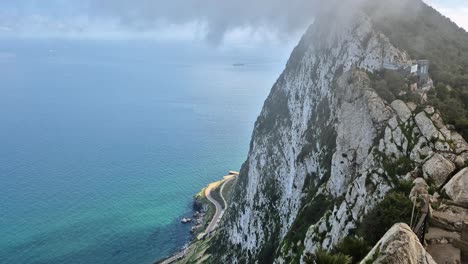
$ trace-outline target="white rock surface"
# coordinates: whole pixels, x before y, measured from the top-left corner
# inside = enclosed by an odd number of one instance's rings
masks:
[[[408,225],[400,223],[401,224],[395,224],[382,238],[361,263],[361,264],[365,264],[369,261],[374,264],[389,264],[387,263],[396,264],[437,264],[430,255],[426,251],[419,241],[416,235],[413,233]]]
[[[427,140],[431,141],[435,139],[439,139],[441,137],[440,133],[433,123],[431,119],[426,116],[428,115],[424,112],[420,112],[422,113],[417,114],[415,118],[416,123],[423,135]]]
[[[394,109],[397,115],[401,120],[403,122],[405,122],[411,117],[412,113],[412,112],[408,106],[403,101],[399,100],[396,100],[391,103],[392,108]]]
[[[458,203],[463,205],[468,206],[468,168],[465,168],[458,173],[445,185],[443,189],[450,198],[454,201]]]
[[[445,182],[450,174],[455,171],[456,168],[454,164],[445,158],[441,155],[436,153],[428,160],[424,164],[422,168],[423,170],[425,180],[429,179],[432,180],[437,187],[441,187]]]

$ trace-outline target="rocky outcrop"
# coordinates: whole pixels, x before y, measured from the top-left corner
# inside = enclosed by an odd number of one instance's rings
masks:
[[[443,137],[439,131],[435,126],[430,118],[428,118],[426,112],[422,112],[415,116],[415,121],[422,134],[426,139],[430,141],[432,140],[436,140]]]
[[[431,180],[437,187],[441,187],[456,168],[454,164],[450,161],[445,158],[441,155],[436,153],[428,160],[424,163],[423,168],[424,178]]]
[[[318,248],[330,249],[357,227],[363,216],[403,180],[413,180],[419,177],[427,178],[427,184],[437,189],[448,180],[455,170],[464,166],[468,158],[468,146],[461,136],[445,124],[436,109],[429,107],[423,110],[413,103],[409,104],[400,100],[388,102],[381,98],[375,91],[371,77],[386,63],[406,63],[409,59],[407,53],[394,47],[385,35],[375,29],[369,18],[358,12],[345,21],[331,21],[327,18],[319,18],[308,30],[292,54],[284,71],[272,89],[256,122],[247,160],[242,167],[236,188],[215,244],[218,248],[212,252],[223,252],[213,256],[215,263],[301,263],[306,253],[314,253]],[[426,195],[428,187],[418,180],[420,189],[414,189],[413,196]]]
[[[390,229],[371,251],[365,259],[360,263],[363,264],[369,263],[380,264],[388,263],[397,264],[437,264],[433,259],[426,251],[419,241],[416,235],[411,230],[409,226],[405,224],[396,224]]]
[[[406,122],[412,115],[412,111],[410,109],[407,104],[400,100],[395,100],[395,101],[391,103],[391,107],[395,110],[395,112],[398,117],[402,122]]]
[[[455,202],[464,206],[468,206],[468,168],[465,168],[454,176],[444,187],[443,189],[448,196]]]
[[[464,263],[462,256],[468,252],[468,238],[465,234],[468,229],[468,210],[453,203],[453,201],[443,199],[442,201],[434,203],[435,207],[429,219],[429,226],[428,231],[425,236],[425,241],[427,245],[426,249],[432,256],[437,263],[442,263],[453,264]]]

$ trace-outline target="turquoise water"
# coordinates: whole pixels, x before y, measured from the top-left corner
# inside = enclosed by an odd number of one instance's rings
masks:
[[[269,90],[283,67],[285,55],[271,49],[235,51],[192,45],[161,44],[149,42],[128,42],[1,40],[0,49],[0,263],[150,263],[175,251],[190,239],[189,227],[179,224],[180,217],[191,215],[192,196],[208,183],[218,179],[229,170],[237,170],[246,157],[251,133],[255,119]],[[233,67],[232,63],[245,63],[245,67]]]

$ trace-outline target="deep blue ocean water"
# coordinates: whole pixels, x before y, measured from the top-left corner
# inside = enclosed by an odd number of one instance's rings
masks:
[[[190,237],[189,227],[178,223],[181,217],[191,215],[192,196],[208,183],[218,179],[230,170],[238,170],[245,159],[254,122],[272,85],[284,67],[286,53],[270,49],[225,50],[204,45],[159,43],[147,41],[125,41],[2,40],[0,50],[0,263],[150,263],[175,251],[184,245]],[[233,67],[233,63],[245,63],[244,67]]]

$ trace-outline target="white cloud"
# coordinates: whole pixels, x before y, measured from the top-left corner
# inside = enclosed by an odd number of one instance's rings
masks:
[[[103,19],[99,18],[94,18],[84,15],[66,18],[55,18],[38,14],[34,14],[7,26],[0,26],[0,36],[11,36],[27,38],[56,38],[87,39],[147,39],[159,41],[195,41],[203,39],[206,34],[206,26],[200,22],[191,22],[175,24],[164,21],[159,21],[151,28],[147,27],[139,29],[122,25],[115,19],[107,18]]]
[[[319,0],[290,0],[290,3],[283,0],[258,0],[250,4],[250,0],[228,1],[207,0],[201,5],[198,0],[178,0],[162,3],[158,1],[138,0],[103,0],[97,1],[83,0],[81,8],[73,8],[77,2],[70,0],[51,0],[51,3],[63,1],[60,5],[54,4],[55,8],[48,7],[53,11],[47,12],[42,9],[33,9],[25,8],[19,3],[17,11],[0,10],[0,36],[28,37],[45,38],[53,37],[101,39],[130,39],[128,38],[179,41],[199,41],[206,39],[214,43],[221,43],[242,46],[262,45],[262,43],[279,43],[289,40],[297,40],[307,26],[311,22],[315,12],[325,8],[323,3],[316,5]],[[444,0],[424,0],[462,27],[468,30],[468,4],[460,2],[448,2]],[[329,0],[330,4],[337,1],[342,4],[341,0]],[[65,6],[71,10],[64,13]],[[352,3],[362,0],[347,0]]]

